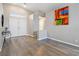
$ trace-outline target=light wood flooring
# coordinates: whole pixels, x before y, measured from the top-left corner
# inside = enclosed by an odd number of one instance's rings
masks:
[[[3,46],[2,52],[0,52],[0,55],[3,56],[79,56],[79,48],[78,48],[64,44],[54,41],[50,39],[45,39],[40,41],[35,39],[35,38],[27,36],[23,36],[21,37],[17,37],[9,39],[6,40]]]

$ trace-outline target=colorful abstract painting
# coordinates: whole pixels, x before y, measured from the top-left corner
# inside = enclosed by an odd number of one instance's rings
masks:
[[[66,7],[55,10],[55,24],[58,25],[68,25],[69,24],[68,20],[69,12],[69,7],[67,5]]]

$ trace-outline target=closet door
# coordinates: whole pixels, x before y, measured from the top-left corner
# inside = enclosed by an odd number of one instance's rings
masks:
[[[18,36],[22,36],[27,34],[27,17],[28,13],[27,12],[24,8],[19,8],[21,7],[11,5],[10,7],[9,5],[9,9],[8,7],[9,11],[10,12],[7,12],[9,16],[9,26],[12,36],[13,37]],[[7,11],[8,11],[8,10],[7,10]]]
[[[27,29],[25,28],[27,28],[26,24],[27,26],[26,22],[26,18],[21,18],[19,19],[18,20],[18,35],[21,36],[26,35],[27,31]]]
[[[40,15],[39,20],[39,40],[41,40],[47,38],[47,30],[45,28],[45,22],[46,18],[45,17],[41,17]]]
[[[11,36],[13,37],[18,36],[22,36],[27,34],[27,28],[26,24],[27,26],[26,22],[26,18],[22,18],[10,17],[9,23],[9,27],[12,35]]]
[[[18,36],[18,28],[17,30],[18,26],[18,20],[16,18],[12,17],[10,17],[9,24],[9,29],[11,32],[11,36],[13,37]]]

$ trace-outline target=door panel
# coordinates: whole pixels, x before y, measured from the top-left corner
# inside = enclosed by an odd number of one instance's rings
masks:
[[[19,19],[18,23],[19,21],[18,25],[19,23],[18,29],[19,33],[18,34],[19,36],[24,35],[26,35],[27,30],[26,32],[26,30],[27,26],[26,28],[27,23],[26,25],[26,19],[24,17],[23,19]]]
[[[18,32],[16,31],[18,31],[17,26],[18,28],[18,22],[16,18],[12,18],[12,16],[9,21],[9,28],[11,32],[11,36],[13,37],[18,36]]]
[[[10,17],[9,23],[9,27],[12,35],[11,34],[12,37],[19,36],[26,35],[27,31],[27,29],[26,24],[27,26],[26,22],[26,18],[20,18]]]

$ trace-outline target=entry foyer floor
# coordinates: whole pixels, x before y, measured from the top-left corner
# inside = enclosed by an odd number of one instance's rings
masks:
[[[0,52],[0,55],[3,56],[77,56],[78,55],[79,57],[79,48],[75,48],[75,47],[64,44],[54,41],[50,39],[45,39],[40,41],[35,39],[35,38],[28,36],[23,36],[21,37],[17,37],[9,39],[6,40],[3,46],[2,52]]]

